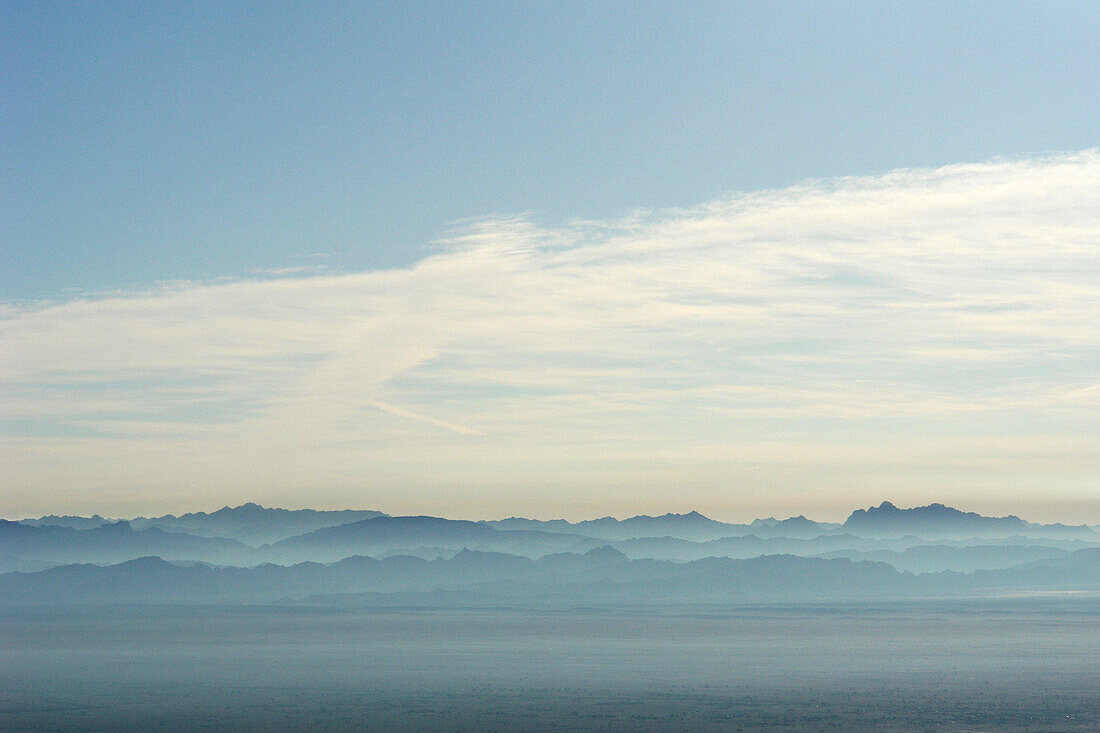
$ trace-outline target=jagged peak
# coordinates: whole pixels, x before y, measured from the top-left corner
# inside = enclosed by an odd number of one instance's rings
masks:
[[[959,530],[969,528],[983,530],[991,528],[1003,528],[1017,525],[1026,526],[1027,522],[1014,515],[1002,517],[987,516],[974,512],[964,511],[936,501],[923,506],[899,508],[886,500],[880,506],[854,510],[844,524],[848,526],[900,528],[906,526],[923,527],[930,530],[945,529]]]

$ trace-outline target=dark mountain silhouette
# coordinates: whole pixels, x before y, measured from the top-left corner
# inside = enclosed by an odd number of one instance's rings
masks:
[[[483,520],[479,523],[487,524],[497,529],[508,530],[520,530],[553,531],[568,533],[576,532],[573,524],[563,519],[540,520],[518,517],[510,517],[502,520]]]
[[[696,511],[685,514],[668,514],[657,516],[640,515],[621,520],[609,517],[571,523],[564,520],[535,520],[515,518],[485,522],[501,529],[523,528],[544,531],[571,532],[611,540],[670,537],[695,542],[704,542],[729,537],[736,537],[751,534],[761,537],[812,537],[838,531],[841,525],[816,522],[801,515],[782,520],[772,518],[758,519],[749,524],[726,523],[711,519]]]
[[[67,515],[63,516],[49,515],[37,518],[19,519],[19,523],[31,526],[55,526],[68,527],[74,529],[93,529],[113,521],[96,514],[89,517]]]
[[[553,554],[537,560],[504,554],[463,551],[451,559],[429,561],[407,556],[382,560],[357,555],[332,564],[304,563],[287,567],[267,564],[251,568],[176,565],[158,558],[142,558],[111,566],[68,565],[34,573],[0,574],[0,605],[137,603],[148,604],[278,603],[304,599],[319,605],[429,606],[444,605],[558,607],[632,605],[730,604],[772,602],[827,602],[985,595],[998,597],[1028,591],[1100,591],[1100,547],[1080,550],[1065,556],[1001,570],[916,574],[900,572],[884,563],[774,555],[743,560],[712,558],[686,563],[630,559],[606,546],[581,554]]]
[[[983,545],[965,546],[933,545],[917,545],[901,551],[889,550],[835,550],[818,556],[828,558],[843,557],[853,560],[867,560],[889,564],[899,570],[920,573],[948,571],[965,572],[1007,568],[1038,560],[1058,559],[1070,553],[1066,550],[1038,545]]]
[[[565,520],[537,520],[518,518],[483,522],[499,529],[525,529],[548,532],[572,533],[609,540],[619,540],[643,537],[659,537],[668,536],[695,541],[703,541],[727,536],[745,534],[749,525],[723,523],[709,518],[695,511],[684,514],[671,513],[659,516],[639,515],[620,520],[611,516],[571,523]]]
[[[538,556],[561,551],[583,551],[605,543],[597,539],[574,534],[528,530],[500,530],[486,523],[424,516],[393,517],[384,516],[353,523],[324,528],[278,542],[265,549],[272,558],[288,558],[295,560],[331,561],[353,554],[371,555],[403,549],[414,549],[425,546],[460,549],[464,547],[486,551],[500,551],[533,556]]]
[[[767,554],[788,554],[804,556],[814,556],[834,550],[868,550],[880,547],[884,542],[859,537],[849,534],[837,534],[819,535],[809,538],[774,536],[762,537],[755,534],[740,536],[726,537],[706,542],[693,542],[672,537],[630,539],[614,543],[616,547],[632,558],[648,558],[690,561],[713,557],[724,557],[746,559]],[[761,530],[772,528],[762,526]]]
[[[1088,541],[1095,541],[1100,540],[1100,532],[1093,528],[1086,525],[1068,525],[1061,523],[1039,524],[1029,522],[1027,536],[1042,536],[1054,538],[1081,539]]]
[[[774,523],[769,529],[760,532],[764,536],[795,537],[808,538],[818,536],[829,530],[823,525],[808,519],[803,514]]]
[[[776,529],[805,529],[813,531],[820,531],[820,524],[808,519],[803,515],[799,515],[778,522],[772,526]]]
[[[875,536],[910,534],[927,537],[940,536],[984,536],[1010,534],[1024,532],[1029,528],[1028,523],[1016,516],[988,517],[971,512],[965,512],[936,502],[927,506],[904,509],[900,509],[887,500],[877,507],[855,510],[843,524],[844,530],[859,534]]]
[[[749,530],[752,534],[763,537],[813,537],[836,530],[839,525],[815,522],[801,515],[781,520],[772,517],[754,520],[749,526]]]
[[[198,512],[149,518],[141,517],[130,520],[135,529],[153,528],[202,536],[229,537],[254,546],[267,544],[322,528],[385,516],[382,512],[370,510],[346,510],[324,511],[308,509],[296,510],[263,507],[254,503],[247,503],[236,507],[226,507],[210,513]]]
[[[614,542],[613,546],[633,559],[651,558],[686,562],[712,557],[746,559],[763,555],[786,554],[808,557],[843,558],[889,563],[901,571],[934,572],[945,570],[968,572],[979,569],[1005,568],[1033,560],[1059,557],[1071,551],[1095,545],[1080,541],[1021,536],[959,540],[941,539],[934,545],[913,535],[875,538],[836,533],[807,538],[791,537],[761,537],[754,534],[702,542],[693,542],[672,537],[632,539]]]
[[[999,589],[1006,592],[1016,589],[1048,588],[1063,591],[1100,591],[1100,548],[1087,548],[1072,552],[1063,557],[1032,562],[1002,570],[977,570],[973,575],[978,585]]]
[[[746,526],[729,524],[708,518],[696,511],[685,514],[675,514],[671,513],[659,516],[640,515],[621,520],[610,517],[574,523],[575,530],[581,533],[606,539],[627,539],[645,537],[659,537],[668,536],[697,541],[704,541],[732,535],[745,533]]]
[[[358,554],[380,558],[408,555],[430,560],[452,557],[462,549],[531,557],[580,552],[610,544],[632,559],[654,559],[687,562],[712,557],[747,559],[764,555],[789,555],[887,562],[900,570],[920,571],[998,569],[1032,560],[1057,557],[1057,552],[1021,548],[1041,546],[1069,551],[1100,544],[1100,535],[1088,527],[1028,524],[1017,517],[986,517],[939,504],[902,510],[886,501],[881,505],[852,513],[842,530],[801,516],[759,519],[750,525],[726,524],[696,513],[592,519],[586,522],[544,521],[514,517],[493,522],[471,522],[427,516],[395,517],[371,511],[291,511],[251,504],[174,516],[135,519],[129,523],[109,523],[101,517],[49,516],[3,525],[0,531],[0,570],[38,570],[79,561],[106,564],[146,556],[219,565],[249,566],[269,562],[287,565],[305,561],[332,562]],[[280,539],[252,551],[225,535]],[[959,545],[1001,547],[963,550]]]
[[[11,573],[0,576],[0,604],[53,603],[169,603],[192,604],[221,603],[269,603],[288,598],[355,592],[393,593],[467,587],[519,578],[579,579],[626,561],[622,554],[607,548],[580,555],[556,554],[538,561],[513,555],[462,550],[451,559],[429,561],[404,555],[381,560],[356,555],[331,564],[303,563],[290,566],[267,564],[252,568],[214,567],[200,564],[178,565],[152,556],[109,566],[82,564],[68,565],[34,573]]]
[[[121,521],[83,530],[57,525],[36,526],[0,520],[0,566],[6,570],[31,570],[56,565],[80,562],[114,563],[150,555],[176,560],[194,560],[227,564],[250,563],[253,558],[253,549],[233,539],[200,537],[153,528],[137,531],[127,522]]]
[[[854,512],[841,530],[800,516],[782,520],[771,518],[744,525],[721,523],[695,512],[615,519],[610,517],[574,523],[513,518],[497,521],[465,521],[426,516],[394,517],[371,511],[326,511],[270,509],[253,504],[207,512],[108,523],[101,517],[48,516],[35,520],[0,523],[0,570],[37,570],[70,563],[117,563],[144,556],[221,565],[250,566],[265,563],[333,562],[356,555],[384,558],[413,555],[424,560],[450,559],[462,550],[525,556],[533,559],[561,553],[579,554],[610,544],[629,558],[691,562],[713,557],[744,559],[777,554],[890,563],[899,570],[919,571],[1001,569],[1033,560],[1055,559],[1064,552],[1100,545],[1100,534],[1087,527],[1030,524],[1016,517],[987,517],[938,504],[902,510],[886,501],[878,507]],[[225,535],[255,538],[280,537],[277,541],[255,548]]]
[[[288,567],[271,565],[248,568],[175,565],[159,558],[142,558],[111,566],[70,565],[33,573],[11,573],[0,576],[0,604],[51,603],[256,603],[328,595],[342,603],[365,594],[369,601],[391,594],[462,591],[479,604],[503,602],[539,606],[547,599],[567,599],[588,603],[651,603],[670,604],[708,600],[809,597],[826,591],[877,595],[894,588],[901,576],[886,565],[788,557],[770,557],[744,561],[713,559],[685,564],[645,560],[632,562],[610,547],[581,554],[555,554],[538,560],[498,553],[463,551],[448,560],[429,561],[405,556],[380,560],[357,556],[331,564],[304,563]]]

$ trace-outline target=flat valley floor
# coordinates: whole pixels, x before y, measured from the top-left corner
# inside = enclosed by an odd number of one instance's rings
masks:
[[[337,610],[285,607],[0,609],[0,731],[90,730],[545,731],[1100,731],[1100,599],[1067,597],[994,601],[829,606],[531,611],[527,610]]]

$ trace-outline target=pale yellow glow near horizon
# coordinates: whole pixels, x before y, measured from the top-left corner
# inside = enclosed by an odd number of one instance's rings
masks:
[[[884,499],[913,506],[933,502],[1044,521],[1100,523],[1100,152],[1088,152],[842,179],[724,198],[697,207],[545,229],[525,217],[482,221],[438,245],[436,253],[407,269],[214,283],[180,283],[59,303],[0,304],[0,516],[55,513],[158,514],[241,504],[377,508],[386,512],[476,517],[523,515],[572,518],[697,510],[726,521],[796,513],[833,521]]]

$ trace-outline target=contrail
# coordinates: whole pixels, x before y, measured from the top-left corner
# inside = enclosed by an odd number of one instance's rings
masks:
[[[377,401],[372,400],[367,402],[369,405],[394,415],[421,421],[465,435],[484,435],[480,431],[470,428],[446,422],[429,417],[417,414],[403,408]]]

